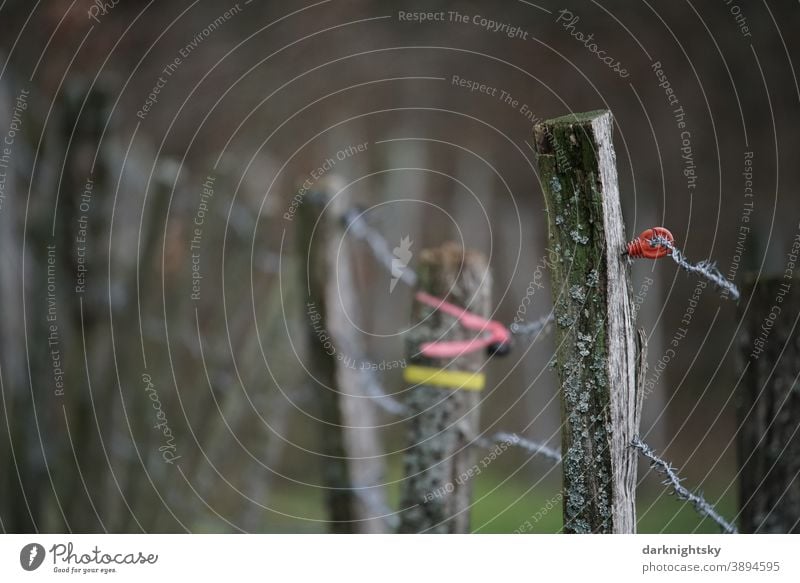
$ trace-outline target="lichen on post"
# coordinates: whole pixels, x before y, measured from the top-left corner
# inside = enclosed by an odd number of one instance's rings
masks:
[[[551,251],[560,258],[551,268],[556,326],[556,354],[554,360],[562,391],[562,439],[565,533],[635,533],[635,504],[636,456],[629,444],[638,431],[641,404],[637,389],[638,342],[632,314],[632,297],[629,271],[623,255],[625,240],[612,138],[612,115],[606,110],[565,116],[536,125],[534,131],[540,177],[546,201]]]

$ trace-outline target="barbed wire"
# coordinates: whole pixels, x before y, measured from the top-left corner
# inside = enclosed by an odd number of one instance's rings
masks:
[[[475,445],[488,448],[500,443],[505,442],[535,454],[540,454],[547,458],[557,462],[562,461],[560,452],[542,443],[523,437],[511,432],[501,431],[487,437],[479,438],[474,441]],[[376,377],[375,372],[370,368],[365,370],[367,377],[366,388],[372,402],[388,414],[394,416],[406,415],[412,413],[410,408],[384,391]]]
[[[709,502],[704,499],[701,494],[695,494],[681,484],[682,480],[677,474],[674,468],[666,461],[658,456],[652,448],[637,437],[632,441],[631,446],[638,450],[649,462],[651,467],[667,477],[663,483],[672,487],[674,493],[678,499],[689,502],[698,513],[711,519],[726,533],[732,534],[738,532],[735,526],[724,519]],[[499,431],[488,437],[481,437],[475,440],[473,444],[487,449],[497,444],[505,443],[524,450],[532,454],[540,455],[556,463],[562,463],[561,452],[542,443],[507,431]],[[370,396],[374,397],[374,402],[387,413],[395,416],[409,413],[410,409],[405,405],[384,392],[374,377],[374,373],[370,372],[371,380],[368,384]]]
[[[416,286],[418,279],[417,273],[410,267],[406,265],[400,270],[394,269],[394,263],[396,259],[388,242],[375,228],[368,224],[364,217],[364,211],[358,208],[354,208],[344,212],[343,219],[345,224],[356,238],[365,242],[369,247],[377,261],[394,277],[398,277],[412,288]],[[555,319],[551,313],[535,321],[529,322],[516,322],[507,327],[513,336],[530,336],[537,335]]]
[[[416,286],[418,279],[416,272],[411,268],[405,265],[401,272],[393,269],[395,258],[390,245],[383,236],[364,220],[364,210],[357,208],[353,208],[344,213],[343,218],[346,225],[355,237],[367,243],[376,258],[390,274],[398,273],[399,278],[412,288]]]
[[[696,264],[689,262],[681,250],[676,247],[673,242],[662,236],[656,236],[650,239],[650,244],[654,246],[661,246],[670,250],[670,256],[676,264],[688,272],[699,274],[716,285],[720,289],[727,291],[734,300],[738,300],[740,296],[740,292],[735,284],[724,277],[713,261],[702,261]]]
[[[344,213],[345,224],[357,238],[366,242],[376,258],[393,277],[398,277],[411,287],[416,287],[418,276],[413,269],[405,265],[401,271],[393,269],[395,258],[390,245],[382,235],[364,220],[362,209],[353,208]],[[637,437],[630,444],[649,460],[651,467],[667,477],[663,484],[670,485],[678,499],[690,502],[698,513],[711,519],[727,533],[738,533],[737,529],[723,518],[701,495],[691,492],[681,484],[681,480],[670,464],[656,455],[653,449]],[[650,240],[650,245],[661,245],[667,247],[673,260],[686,271],[700,274],[720,288],[727,290],[736,301],[740,296],[738,288],[721,274],[713,262],[703,261],[697,264],[690,263],[679,249],[668,239],[656,236]],[[562,463],[561,452],[542,443],[505,431],[500,431],[490,436],[477,438],[472,444],[488,449],[497,444],[506,443],[551,460],[556,463]],[[374,371],[369,367],[367,376],[366,389],[373,402],[385,412],[393,416],[407,415],[412,411],[408,406],[387,394],[383,389]],[[539,334],[553,322],[554,317],[551,313],[534,321],[528,322],[514,322],[508,328],[513,335],[528,336]],[[358,495],[363,499],[368,497],[359,490]],[[393,516],[388,520],[398,520]]]
[[[552,312],[534,321],[528,322],[514,322],[509,327],[510,332],[514,335],[527,336],[534,336],[546,329],[554,320],[554,316]]]
[[[398,416],[410,413],[410,408],[401,402],[389,395],[385,393],[377,378],[376,371],[371,368],[365,370],[367,379],[365,385],[368,395],[373,398],[370,400],[389,415]]]
[[[495,444],[502,443],[507,443],[515,446],[534,454],[540,455],[557,463],[560,463],[562,459],[560,451],[539,442],[520,436],[515,433],[501,431],[496,433],[488,438],[482,438],[476,441],[481,445],[486,445],[488,448]]]
[[[652,448],[637,437],[630,444],[650,461],[650,467],[667,477],[663,484],[671,486],[678,499],[690,502],[697,512],[713,520],[727,534],[738,534],[736,527],[727,521],[716,511],[714,507],[699,494],[691,492],[681,484],[681,479],[670,464],[658,456]]]
[[[344,215],[345,223],[355,237],[366,242],[379,262],[388,271],[394,274],[392,269],[395,258],[387,241],[381,234],[364,220],[362,209],[349,209]],[[540,454],[549,459],[560,462],[562,454],[548,446],[510,432],[502,431],[487,438],[480,438],[473,443],[483,447],[491,447],[502,442],[506,442],[536,454]],[[384,391],[372,367],[366,367],[367,375],[366,389],[374,404],[390,415],[397,416],[410,413],[410,408]],[[536,335],[553,321],[552,313],[533,322],[514,323],[509,327],[513,335]],[[419,278],[412,268],[406,266],[399,277],[410,286],[414,288]]]

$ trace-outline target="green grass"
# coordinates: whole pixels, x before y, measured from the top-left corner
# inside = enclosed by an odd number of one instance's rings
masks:
[[[520,480],[511,480],[498,487],[504,476],[487,471],[476,479],[473,498],[476,502],[472,512],[472,528],[477,533],[511,533],[518,529],[534,533],[558,533],[562,526],[562,515],[558,481],[561,472],[551,474],[555,479],[528,492],[528,486]],[[718,526],[709,519],[704,519],[688,504],[669,495],[656,479],[647,477],[637,493],[638,533],[720,533]],[[724,517],[731,519],[736,515],[735,491],[730,490],[717,506],[717,511]]]
[[[529,468],[524,467],[511,478],[505,469],[491,466],[473,480],[473,505],[471,511],[472,532],[483,533],[511,533],[519,529],[531,533],[558,533],[562,526],[561,502],[559,496],[560,471],[556,468],[535,488],[529,488],[549,469],[543,462]],[[703,519],[690,505],[671,496],[655,476],[647,476],[637,492],[638,532],[643,533],[720,533],[719,529],[710,519]],[[325,532],[322,489],[303,488],[274,489],[270,498],[270,506],[289,516],[284,516],[275,512],[265,512],[263,532],[316,533]],[[717,510],[724,518],[731,519],[736,515],[736,493],[732,488],[717,506]],[[399,482],[388,486],[389,502],[392,508],[399,507]],[[390,482],[398,480],[401,470],[398,460],[392,460],[389,469]],[[725,488],[708,488],[715,492]],[[309,520],[297,519],[301,516]]]

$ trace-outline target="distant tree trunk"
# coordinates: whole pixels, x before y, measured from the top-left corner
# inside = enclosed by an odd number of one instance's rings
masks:
[[[800,533],[800,380],[800,322],[800,278],[788,279],[780,277],[760,280],[750,285],[744,297],[752,295],[749,304],[742,299],[743,333],[741,337],[741,351],[747,367],[738,392],[740,484],[741,531],[747,533]]]
[[[409,445],[404,457],[404,479],[401,486],[401,522],[399,531],[406,533],[467,533],[470,527],[469,514],[473,477],[470,473],[476,462],[476,453],[471,445],[478,433],[480,392],[466,388],[444,388],[439,386],[421,384],[411,389],[406,403],[410,407],[408,425]],[[447,244],[440,248],[425,250],[420,254],[419,283],[421,289],[486,318],[490,312],[491,279],[486,259],[477,252],[465,252],[456,244]],[[422,342],[460,340],[472,337],[477,333],[463,329],[450,315],[418,305],[416,309],[416,327],[409,334],[409,365],[471,373],[480,370],[486,359],[485,353],[472,353],[452,359],[432,360],[417,355]]]

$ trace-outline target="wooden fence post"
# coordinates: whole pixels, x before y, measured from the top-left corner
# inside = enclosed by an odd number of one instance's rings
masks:
[[[564,116],[538,124],[534,130],[539,170],[547,206],[551,250],[561,258],[553,265],[552,278],[556,325],[556,368],[562,391],[562,437],[564,508],[564,531],[570,533],[635,533],[635,500],[636,454],[629,445],[638,432],[642,396],[637,394],[637,341],[632,308],[630,273],[623,255],[625,240],[612,138],[612,115],[606,110]]]
[[[419,381],[418,385],[411,389],[407,401],[409,409],[409,446],[404,455],[405,478],[401,486],[401,523],[398,531],[406,533],[469,533],[469,509],[476,456],[472,443],[478,434],[480,392],[469,388],[444,388]],[[421,251],[418,274],[420,289],[484,317],[490,313],[491,278],[485,257],[451,243],[438,248]],[[454,318],[430,307],[416,304],[414,321],[418,323],[408,334],[408,370],[427,371],[442,369],[471,373],[480,370],[487,358],[484,352],[471,353],[452,359],[432,360],[417,355],[422,342],[462,340],[474,337],[477,332],[464,330]],[[473,381],[481,378],[467,374]]]
[[[354,281],[354,236],[345,237],[345,223],[343,218],[351,203],[347,190],[337,195],[336,180],[332,178],[320,183],[317,189],[306,193],[298,212],[298,225],[303,286],[309,293],[303,310],[308,328],[308,369],[315,379],[321,436],[321,449],[324,455],[321,461],[331,531],[338,533],[379,533],[388,531],[387,520],[380,517],[388,507],[383,489],[375,486],[383,481],[385,471],[382,448],[377,429],[376,411],[368,396],[366,374],[358,369],[363,355],[360,333],[347,318],[357,310],[361,300]]]
[[[800,533],[800,381],[800,336],[796,328],[797,315],[800,311],[800,276],[793,279],[778,277],[762,279],[749,285],[744,297],[751,297],[749,304],[742,302],[743,332],[741,339],[741,353],[748,364],[738,392],[739,436],[741,533]]]

